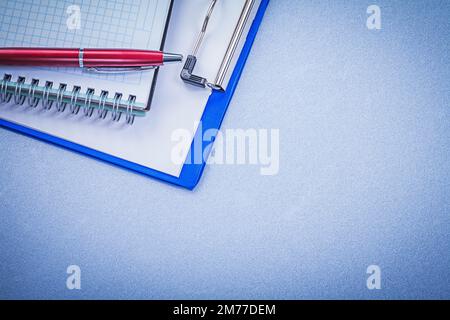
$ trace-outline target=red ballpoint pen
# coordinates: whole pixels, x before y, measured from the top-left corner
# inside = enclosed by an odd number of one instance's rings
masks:
[[[92,71],[104,72],[142,71],[156,68],[170,62],[181,62],[184,56],[177,54],[166,53],[159,51],[125,49],[87,49],[79,48],[75,49],[65,48],[9,48],[0,48],[0,65],[17,66],[61,67],[74,67],[85,68]]]

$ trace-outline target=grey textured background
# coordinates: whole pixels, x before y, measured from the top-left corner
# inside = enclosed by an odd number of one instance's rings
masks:
[[[0,129],[0,298],[268,298],[450,298],[449,153],[450,149],[449,64],[450,3],[445,1],[316,1],[272,0],[224,124],[224,128],[279,128],[281,148],[280,173],[272,177],[260,176],[257,166],[212,166],[207,168],[202,181],[194,192],[188,192],[6,130]],[[380,5],[383,15],[383,31],[369,31],[366,27],[366,8],[373,3]],[[382,269],[382,291],[369,291],[366,287],[366,267],[377,263]],[[66,269],[69,264],[80,265],[82,272],[82,291],[66,290]]]

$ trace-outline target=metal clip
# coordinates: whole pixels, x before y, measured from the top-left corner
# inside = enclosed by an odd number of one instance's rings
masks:
[[[139,66],[141,67],[93,67],[85,68],[86,71],[95,73],[106,74],[115,74],[128,73],[146,71],[154,70],[155,69],[159,67],[155,66],[143,66],[145,67]]]
[[[185,64],[180,75],[181,79],[186,83],[198,87],[205,88],[210,85],[207,79],[193,74],[194,69],[197,62],[197,56],[198,52],[207,30],[208,25],[216,4],[218,0],[212,0],[203,23],[203,25],[200,33],[195,44],[192,54],[188,56]]]
[[[197,62],[197,55],[201,44],[205,36],[207,27],[213,11],[216,4],[217,0],[212,0],[205,19],[203,25],[202,29],[194,47],[193,54],[189,55],[180,76],[183,81],[188,84],[204,88],[208,87],[213,90],[221,91],[225,91],[227,81],[231,75],[231,71],[230,68],[236,55],[236,52],[240,44],[243,44],[243,35],[245,31],[252,13],[256,0],[245,0],[243,8],[231,38],[214,82],[209,82],[206,78],[194,75],[193,71]]]

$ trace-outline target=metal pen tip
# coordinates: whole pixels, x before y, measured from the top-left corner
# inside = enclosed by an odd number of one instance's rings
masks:
[[[163,59],[164,63],[168,63],[181,62],[183,59],[183,55],[179,54],[165,53],[163,53]]]

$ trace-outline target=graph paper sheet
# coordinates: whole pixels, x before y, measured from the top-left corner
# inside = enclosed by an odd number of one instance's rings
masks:
[[[0,0],[0,45],[6,47],[57,47],[80,48],[107,48],[160,49],[168,16],[170,0],[61,0],[57,1],[41,0]],[[95,74],[76,68],[10,68],[9,73],[16,74],[15,69],[29,79],[33,78],[42,79],[44,73],[47,80],[57,83],[66,83],[70,86],[77,85],[81,86],[84,93],[87,88],[96,88],[98,93],[102,90],[122,93],[125,97],[131,94],[136,95],[139,102],[147,104],[154,75],[154,71],[142,73],[138,72],[124,75],[112,74]]]

